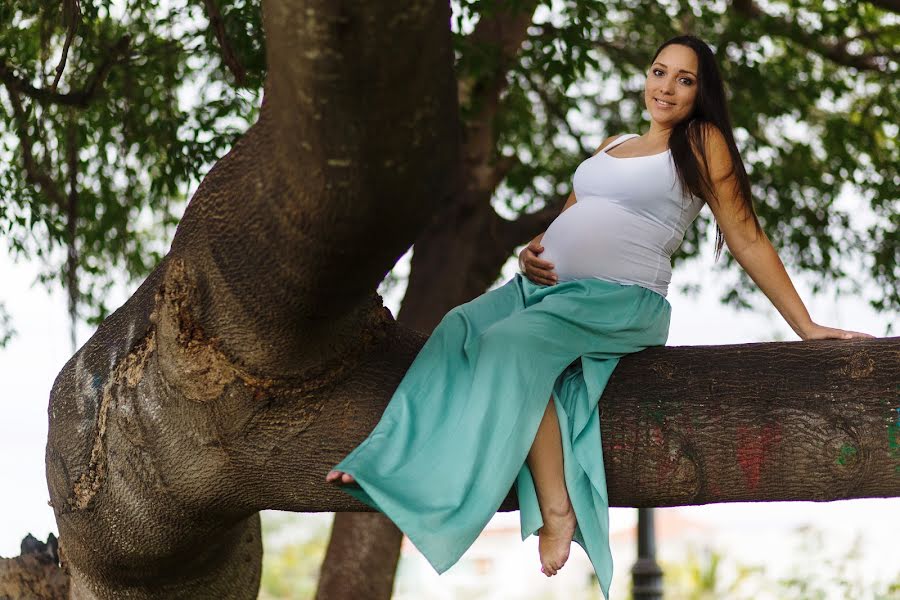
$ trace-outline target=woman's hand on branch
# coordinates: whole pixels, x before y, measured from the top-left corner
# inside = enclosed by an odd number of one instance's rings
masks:
[[[539,242],[533,241],[519,253],[519,267],[521,272],[531,281],[542,285],[554,285],[557,281],[557,276],[553,271],[554,265],[549,261],[539,258],[537,255],[543,252],[544,248]]]
[[[866,338],[874,338],[875,336],[866,333],[851,331],[828,327],[813,323],[802,332],[800,337],[804,340],[823,339],[843,339]]]

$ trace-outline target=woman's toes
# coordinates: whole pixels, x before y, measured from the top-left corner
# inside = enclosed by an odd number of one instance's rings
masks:
[[[332,470],[327,474],[325,478],[327,482],[337,482],[341,481],[345,483],[353,482],[355,480],[349,474],[336,470]]]

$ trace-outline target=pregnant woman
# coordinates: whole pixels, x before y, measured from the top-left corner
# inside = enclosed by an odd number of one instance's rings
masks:
[[[608,537],[608,502],[597,405],[607,381],[622,356],[667,342],[671,308],[665,297],[671,274],[670,258],[703,205],[708,204],[718,224],[716,254],[726,241],[730,251],[802,339],[872,337],[814,324],[753,212],[748,179],[734,141],[721,80],[711,49],[697,37],[681,35],[664,43],[655,53],[647,73],[644,100],[651,119],[648,132],[610,137],[574,172],[572,193],[559,216],[519,254],[520,272],[503,285],[449,311],[420,350],[373,431],[325,477],[351,495],[390,517],[441,574],[455,563],[477,537],[514,485],[520,508],[522,539],[538,533],[542,572],[554,576],[568,558],[572,539],[586,550],[607,598],[613,569]]]

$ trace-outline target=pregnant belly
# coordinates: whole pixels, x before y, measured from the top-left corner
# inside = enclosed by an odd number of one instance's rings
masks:
[[[614,203],[599,199],[588,199],[576,203],[557,217],[549,226],[542,239],[544,250],[540,257],[553,263],[560,282],[583,278],[598,278],[627,283],[644,284],[655,281],[660,269],[660,254],[653,249],[653,239],[648,239],[648,229],[645,221]]]

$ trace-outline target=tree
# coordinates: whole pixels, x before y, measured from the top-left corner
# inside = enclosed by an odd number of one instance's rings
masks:
[[[186,192],[255,119],[264,73],[263,41],[258,5],[240,1],[227,4],[223,15],[213,0],[201,4],[185,0],[95,1],[12,0],[0,6],[0,130],[0,231],[14,257],[39,260],[43,267],[40,277],[45,283],[62,282],[69,293],[69,309],[73,322],[81,317],[97,325],[110,311],[105,296],[113,282],[125,275],[140,281],[159,262],[180,214]],[[0,343],[8,330],[0,309]],[[230,72],[224,65],[241,64]]]
[[[857,287],[844,276],[846,266],[864,264],[878,291],[870,298],[877,307],[894,312],[900,307],[897,291],[897,212],[896,77],[898,30],[895,4],[884,1],[828,6],[821,2],[783,3],[767,12],[751,0],[737,0],[724,8],[681,0],[653,3],[528,0],[505,9],[492,0],[453,0],[453,37],[469,199],[486,211],[491,200],[500,213],[475,229],[494,231],[494,250],[459,256],[462,290],[450,296],[426,284],[442,307],[482,292],[496,275],[495,263],[558,214],[574,166],[607,134],[642,129],[640,78],[655,44],[678,31],[695,31],[713,44],[728,82],[738,141],[752,177],[757,206],[771,237],[783,248],[792,269],[814,273],[817,286]],[[0,156],[0,183],[0,230],[15,255],[44,262],[43,281],[62,280],[71,291],[70,311],[97,324],[108,312],[103,293],[123,272],[139,282],[160,261],[187,192],[254,120],[265,74],[265,49],[258,3],[241,0],[65,0],[15,0],[0,7]],[[858,188],[877,218],[870,224],[854,222],[852,210],[834,204],[846,186]],[[676,262],[700,252],[699,234],[710,225],[704,213],[675,258]],[[746,305],[751,284],[740,277],[727,301]],[[594,82],[610,82],[624,92],[615,98],[594,87]],[[442,249],[438,239],[420,250],[418,263]],[[409,300],[424,294],[417,283],[422,268],[414,268]],[[784,132],[785,119],[798,122],[798,131]],[[533,212],[531,217],[509,221],[508,215]],[[7,330],[0,311],[0,341]]]
[[[400,12],[372,6],[347,12],[328,5],[293,5],[274,1],[264,4],[267,67],[266,92],[258,120],[206,177],[185,214],[169,253],[124,307],[109,317],[61,374],[53,393],[47,471],[74,584],[107,589],[118,581],[110,564],[93,560],[83,540],[103,539],[111,528],[131,531],[135,522],[158,524],[136,553],[133,539],[112,540],[108,560],[118,568],[129,567],[144,594],[155,584],[173,595],[190,595],[202,581],[248,591],[253,587],[253,560],[259,541],[254,509],[321,507],[319,462],[340,456],[311,456],[292,444],[329,440],[329,422],[352,423],[344,439],[331,441],[346,450],[370,429],[410,361],[435,315],[490,286],[511,248],[538,233],[559,210],[563,166],[581,152],[547,144],[564,120],[550,113],[578,94],[564,96],[551,85],[536,85],[521,72],[563,83],[605,65],[586,51],[580,67],[572,67],[559,50],[585,52],[578,43],[618,32],[614,3],[577,5],[570,21],[527,29],[533,17],[466,3],[461,19],[483,7],[480,31],[458,38],[455,77],[447,8],[414,3]],[[417,245],[404,311],[421,315],[399,328],[379,308],[373,289],[413,241]],[[545,208],[508,222],[491,210],[491,198],[510,198],[511,192],[547,191]],[[874,182],[876,204],[890,205],[886,187],[896,178],[896,146],[876,135],[873,146],[886,180]],[[667,14],[644,7],[631,12],[643,39],[662,39],[673,23]],[[848,348],[834,348],[840,369],[860,359],[878,365],[895,347],[872,342],[851,358]],[[808,235],[825,234],[828,204],[824,202],[791,224]],[[869,37],[875,68],[862,74],[890,87],[878,51],[887,32]],[[781,164],[816,168],[815,152],[793,143]],[[826,199],[840,186],[817,188],[805,178],[804,186],[784,187],[805,199]],[[608,118],[612,133],[640,120],[626,98],[617,103],[627,116]],[[546,115],[528,116],[530,85],[548,95]],[[697,31],[723,23],[722,37],[737,36],[737,22],[708,15]],[[872,366],[870,400],[881,394],[892,373]],[[845,31],[880,18],[866,9],[844,16]],[[896,280],[890,235],[872,237],[885,243],[885,281]],[[832,259],[847,248],[815,242],[826,267],[838,269]],[[11,95],[42,95],[14,72]],[[838,59],[854,60],[847,43],[829,46]],[[111,514],[113,504],[130,497],[134,512]],[[479,38],[502,41],[499,51],[485,52]],[[824,71],[833,83],[845,67],[837,62]],[[791,182],[787,168],[778,166],[771,181]],[[626,58],[633,46],[613,45],[612,56]],[[889,106],[895,97],[885,93],[869,107]],[[549,179],[538,178],[534,157],[544,162]],[[776,98],[768,97],[765,115],[778,115]],[[696,231],[685,243],[685,256],[696,251]],[[665,501],[643,493],[620,501]],[[437,259],[439,249],[450,250],[454,263]],[[877,487],[853,493],[897,493]],[[246,551],[251,563],[230,560]],[[849,155],[836,166],[856,166]],[[830,123],[830,113],[809,113]],[[518,156],[496,153],[513,146]],[[793,75],[790,58],[781,73]],[[635,73],[624,59],[617,67]],[[442,294],[432,282],[447,282]],[[187,465],[184,456],[203,457]],[[359,508],[337,502],[331,508]],[[165,582],[154,575],[173,573]]]

